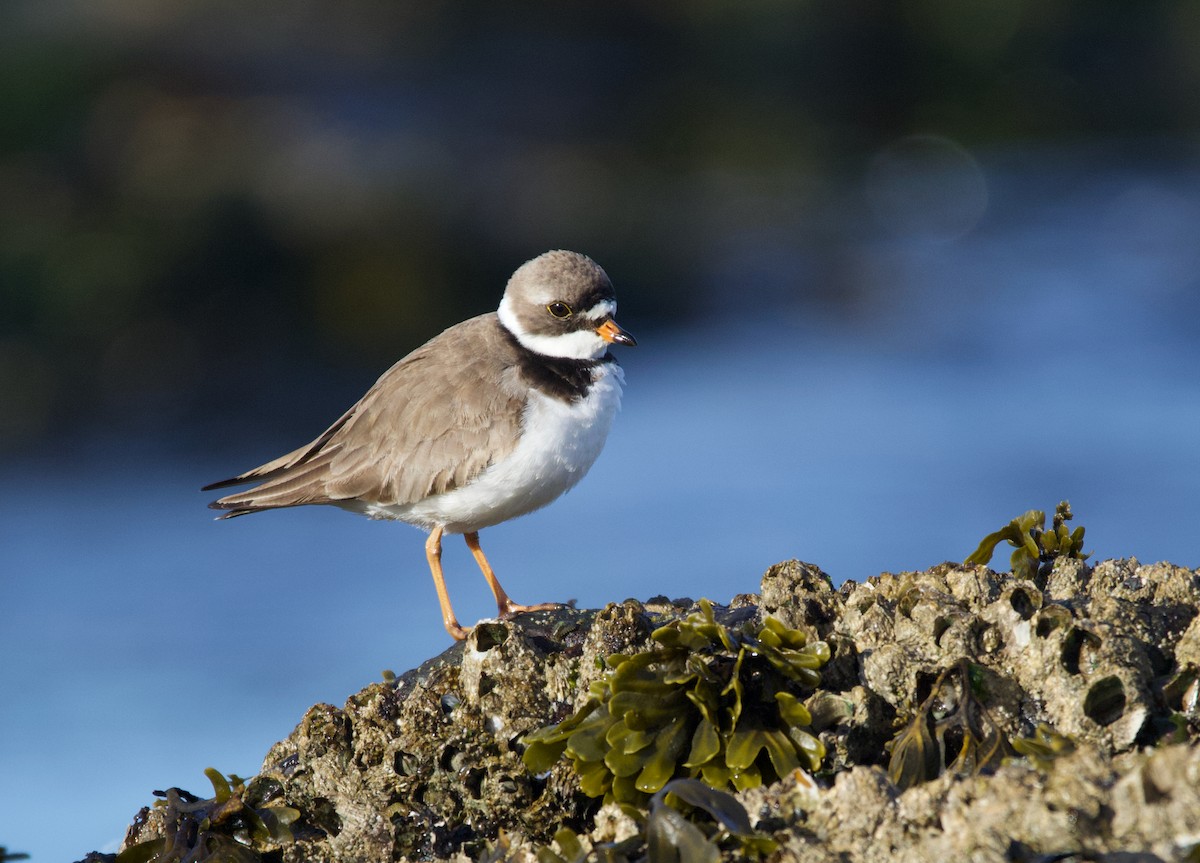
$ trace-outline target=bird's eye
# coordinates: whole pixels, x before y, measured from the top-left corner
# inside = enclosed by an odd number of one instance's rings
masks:
[[[550,314],[557,318],[563,319],[569,317],[572,313],[571,309],[567,304],[557,301],[550,304],[546,307]]]

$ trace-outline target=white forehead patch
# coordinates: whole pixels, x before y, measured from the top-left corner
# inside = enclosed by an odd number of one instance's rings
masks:
[[[598,303],[590,309],[582,312],[581,314],[591,320],[601,321],[607,318],[614,316],[616,312],[616,302],[613,300],[605,300]]]

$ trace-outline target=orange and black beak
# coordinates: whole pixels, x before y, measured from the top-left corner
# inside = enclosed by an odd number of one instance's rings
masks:
[[[595,330],[607,343],[616,343],[628,346],[636,346],[636,339],[629,333],[621,328],[611,317]]]

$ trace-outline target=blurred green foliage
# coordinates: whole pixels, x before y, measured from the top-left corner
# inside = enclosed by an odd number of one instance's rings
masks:
[[[514,266],[549,247],[576,247],[602,262],[639,316],[673,321],[706,305],[697,297],[737,238],[758,230],[764,252],[832,247],[822,279],[803,278],[785,267],[788,291],[830,302],[851,302],[873,289],[837,263],[837,224],[827,216],[845,192],[833,179],[899,136],[932,131],[970,147],[1017,140],[1059,141],[1194,132],[1200,115],[1200,6],[1163,0],[1124,4],[1060,0],[903,0],[899,2],[601,3],[315,2],[281,17],[266,6],[199,0],[154,4],[123,0],[71,5],[13,0],[0,9],[0,327],[0,447],[37,440],[51,429],[90,417],[172,421],[234,408],[238,392],[229,380],[269,376],[273,357],[383,366],[451,322],[492,308]]]

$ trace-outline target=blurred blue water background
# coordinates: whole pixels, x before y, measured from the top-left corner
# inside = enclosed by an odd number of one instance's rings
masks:
[[[770,563],[799,556],[843,581],[963,559],[982,536],[1027,509],[1070,499],[1093,555],[1200,564],[1194,528],[1200,518],[1200,315],[1200,167],[1196,145],[1199,18],[1188,4],[1148,3],[1126,16],[1069,3],[912,2],[883,7],[752,4],[736,15],[715,4],[583,7],[569,15],[526,3],[507,15],[465,3],[307,5],[285,23],[259,10],[190,1],[168,11],[115,2],[10,4],[0,36],[0,193],[0,640],[0,844],[48,862],[116,848],[130,819],[158,787],[206,791],[205,766],[248,776],[313,702],[340,703],[387,668],[402,672],[448,646],[416,529],[307,508],[214,524],[198,486],[260,463],[315,436],[393,361],[447,324],[494,307],[508,273],[529,256],[559,245],[590,253],[608,269],[639,347],[619,352],[628,380],[623,412],[592,475],[551,508],[483,532],[482,542],[505,585],[519,602],[575,599],[582,607],[661,594],[723,600],[753,590]],[[445,555],[451,596],[464,623],[495,609],[465,546],[451,537]]]

